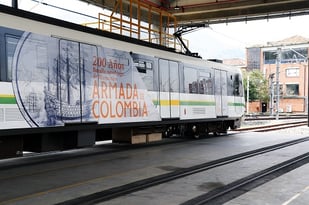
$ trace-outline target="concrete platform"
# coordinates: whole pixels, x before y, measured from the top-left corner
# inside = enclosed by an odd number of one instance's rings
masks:
[[[268,204],[271,205],[275,204],[286,205],[309,205],[309,165],[305,165],[301,167],[280,177],[273,180],[233,200],[224,205],[260,205],[264,205]]]
[[[270,135],[266,133],[246,133],[173,143],[159,146],[137,146],[129,147],[121,145],[103,145],[94,149],[83,149],[38,157],[38,162],[33,158],[0,161],[0,204],[34,204],[39,205],[54,204],[114,187],[179,169],[210,161],[227,156],[294,139],[304,137],[304,133],[297,135],[284,134],[279,132],[274,132]],[[102,203],[103,204],[124,204],[128,205],[145,204],[178,204],[234,180],[238,177],[245,176],[251,171],[262,169],[270,164],[284,160],[300,152],[307,151],[308,146],[303,145],[296,148],[287,150],[277,155],[276,160],[269,155],[249,161],[223,167],[219,170],[212,170],[208,172],[168,183]],[[294,171],[253,190],[229,202],[229,204],[282,204],[291,200],[291,204],[302,203],[308,199],[308,165]],[[2,170],[8,163],[11,167],[14,163],[19,166]],[[124,149],[113,152],[118,147],[123,147]],[[79,157],[71,157],[77,153]],[[21,164],[29,162],[27,166]]]

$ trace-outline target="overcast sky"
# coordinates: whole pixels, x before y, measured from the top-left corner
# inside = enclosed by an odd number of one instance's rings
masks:
[[[309,15],[304,16],[300,16],[289,18],[282,18],[266,20],[252,21],[235,23],[210,25],[210,27],[187,35],[185,37],[190,39],[191,50],[197,51],[205,58],[217,58],[221,59],[230,58],[245,58],[245,48],[258,44],[264,44],[268,42],[282,40],[291,36],[298,35],[309,38],[309,30],[305,23],[309,21]]]
[[[264,20],[212,25],[208,28],[204,28],[189,34],[183,35],[184,38],[190,40],[189,45],[191,52],[198,52],[203,58],[208,59],[213,58],[220,59],[241,58],[245,59],[245,48],[257,44],[264,44],[270,41],[278,41],[295,35],[299,35],[304,37],[309,38],[309,30],[307,24],[309,21],[309,15],[289,18],[285,18]],[[103,10],[80,1],[76,0],[19,0],[19,7],[23,9],[32,11],[59,18],[66,20],[70,20],[70,15],[66,12],[36,2],[45,2],[52,5],[62,7],[82,13],[87,12],[88,15],[96,17],[98,12],[102,12]],[[93,21],[93,19],[75,15],[74,18],[75,22],[78,23]],[[11,5],[11,0],[0,0],[0,4]]]

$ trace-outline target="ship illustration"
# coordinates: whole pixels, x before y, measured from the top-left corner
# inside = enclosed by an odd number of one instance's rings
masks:
[[[61,124],[61,122],[76,121],[86,120],[89,119],[91,111],[90,109],[92,100],[86,99],[85,89],[86,91],[85,78],[85,58],[80,59],[80,55],[73,42],[65,41],[62,44],[60,41],[59,50],[59,57],[54,60],[54,66],[50,69],[48,71],[47,87],[44,88],[44,97],[45,109],[47,116],[47,124],[52,125]]]
[[[45,105],[45,109],[47,113],[48,119],[52,118],[56,120],[75,120],[81,118],[89,118],[90,112],[91,100],[89,100],[81,104],[77,101],[75,105],[69,104],[66,102],[62,102],[53,94],[50,91],[46,90],[44,92],[45,97],[44,99]]]

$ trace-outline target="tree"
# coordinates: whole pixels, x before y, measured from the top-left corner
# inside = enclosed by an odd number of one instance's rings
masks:
[[[249,102],[252,101],[260,100],[262,102],[268,102],[269,100],[269,95],[268,82],[265,78],[263,74],[260,70],[253,70],[253,71],[245,73],[244,81],[245,97],[246,101],[247,99],[247,88],[248,88],[247,84],[248,74],[249,76]]]

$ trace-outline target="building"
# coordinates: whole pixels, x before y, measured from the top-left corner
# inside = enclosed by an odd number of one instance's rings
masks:
[[[296,113],[304,113],[308,111],[308,76],[309,72],[308,67],[308,58],[309,38],[305,38],[301,36],[292,36],[292,37],[279,41],[273,42],[269,42],[265,45],[258,45],[247,48],[247,69],[248,71],[256,69],[260,69],[264,75],[269,81],[270,102],[262,102],[267,104],[267,110],[270,112],[275,111],[277,100],[277,80],[276,76],[279,71],[279,112]]]

